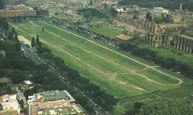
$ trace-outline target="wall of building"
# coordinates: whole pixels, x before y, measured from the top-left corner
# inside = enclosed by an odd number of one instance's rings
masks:
[[[18,112],[19,115],[20,113],[20,106],[16,98],[18,96],[15,94],[13,95],[4,95],[0,97],[2,100],[2,102],[0,102],[3,107],[3,111],[13,111],[13,110]]]
[[[9,18],[13,17],[26,16],[36,16],[36,11],[0,11],[0,18]]]

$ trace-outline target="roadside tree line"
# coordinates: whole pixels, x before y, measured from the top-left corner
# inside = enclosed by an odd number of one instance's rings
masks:
[[[108,111],[112,111],[114,106],[117,104],[117,99],[116,99],[112,96],[108,94],[104,91],[98,86],[94,84],[88,79],[84,77],[82,77],[78,71],[73,69],[66,65],[63,59],[54,55],[49,48],[48,48],[44,45],[40,46],[42,47],[35,47],[37,48],[37,52],[39,56],[55,68],[56,68],[59,73],[63,73],[61,74],[66,77],[62,78],[67,82],[69,82],[71,86],[75,86],[79,91],[84,92],[83,94],[87,95],[90,98],[97,104],[101,106],[103,108]],[[81,95],[76,96],[76,94],[75,97],[78,101],[78,103],[79,103],[89,111],[93,110],[92,109],[89,104],[88,101],[83,101],[88,99],[80,96]],[[75,92],[70,92],[73,93],[75,94]]]

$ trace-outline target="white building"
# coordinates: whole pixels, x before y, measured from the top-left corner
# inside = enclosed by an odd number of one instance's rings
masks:
[[[162,7],[154,7],[153,12],[156,13],[167,13],[168,15],[169,11],[170,10],[165,9]]]
[[[17,111],[18,114],[20,114],[20,106],[16,98],[17,98],[17,95],[15,94],[11,94],[13,95],[4,95],[0,97],[0,103],[3,107],[3,110],[1,111]]]
[[[119,13],[126,13],[127,11],[122,7],[114,9]]]

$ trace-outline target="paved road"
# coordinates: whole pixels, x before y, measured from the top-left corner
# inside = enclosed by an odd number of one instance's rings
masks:
[[[40,58],[39,57],[35,52],[34,54],[30,48],[27,47],[29,46],[24,45],[26,44],[20,43],[21,45],[21,49],[24,53],[26,57],[30,58],[31,60],[37,64],[45,64],[45,61]]]

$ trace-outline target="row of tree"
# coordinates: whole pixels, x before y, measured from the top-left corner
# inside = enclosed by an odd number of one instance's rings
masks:
[[[35,47],[36,46],[41,47],[41,43],[42,44],[39,39],[39,38],[38,34],[35,39],[35,37],[33,37],[31,43],[31,47]]]
[[[193,110],[191,106],[191,105],[186,102],[184,102],[180,100],[165,100],[161,99],[163,100],[159,100],[152,102],[147,103],[142,105],[139,110],[137,114],[135,115],[156,115],[154,114],[161,115],[191,115],[193,114]]]
[[[105,14],[99,10],[98,10],[94,8],[85,8],[77,10],[77,13],[82,15],[86,18],[90,18],[94,17],[101,18],[105,17]]]
[[[0,9],[3,9],[5,4],[5,0],[0,0]]]
[[[181,72],[181,74],[185,75],[187,77],[192,77],[193,75],[193,68],[192,66],[181,62],[176,60],[173,58],[168,58],[157,55],[158,54],[154,51],[146,48],[140,48],[136,45],[128,42],[122,42],[119,47],[123,50],[124,50],[131,53],[132,54],[139,57],[143,58],[147,60],[153,61],[154,63],[159,65],[164,68],[172,70],[176,72]]]
[[[172,15],[168,14],[163,14],[160,16],[154,16],[154,18],[150,12],[147,12],[146,15],[146,19],[150,21],[155,21],[155,22],[160,24],[161,23],[170,23],[174,22]]]
[[[4,51],[5,52],[4,56],[0,56],[0,71],[1,77],[7,77],[11,79],[12,81],[12,83],[19,83],[23,81],[26,77],[26,71],[30,70],[33,65],[33,62],[29,59],[27,59],[21,50],[20,45],[20,43],[18,39],[17,33],[13,27],[12,29],[4,19],[4,21],[0,20],[1,22],[5,22],[4,23],[0,23],[0,27],[2,31],[1,32],[2,35],[5,35],[2,37],[4,37],[2,41],[0,41],[0,51]]]
[[[77,12],[79,15],[83,15],[86,19],[90,19],[95,17],[98,18],[105,18],[116,17],[118,13],[112,6],[107,6],[106,4],[105,9],[104,11],[93,8],[85,8],[77,10]]]
[[[167,14],[163,14],[160,16],[156,16],[154,17],[154,21],[159,24],[162,23],[170,23],[174,22],[173,17],[171,15]]]
[[[71,85],[76,87],[77,88],[89,97],[96,103],[102,107],[106,110],[111,111],[116,104],[117,102],[117,100],[112,96],[103,91],[99,86],[97,86],[90,82],[90,80],[86,78],[82,77],[78,71],[71,68],[67,66],[63,60],[59,57],[54,56],[50,50],[44,46],[40,47],[37,47],[37,51],[40,57],[44,59],[53,66],[61,73],[66,77],[64,79],[69,82],[70,82]],[[78,98],[81,95],[77,96],[78,100],[79,103],[83,106],[89,111],[92,111],[90,110],[89,110],[91,106],[90,105],[88,102],[89,101],[82,101],[84,100],[88,100],[83,97]],[[43,80],[40,79],[36,80],[36,82],[40,82],[39,80],[42,82],[46,82],[42,79],[46,79],[44,78],[41,79]]]

